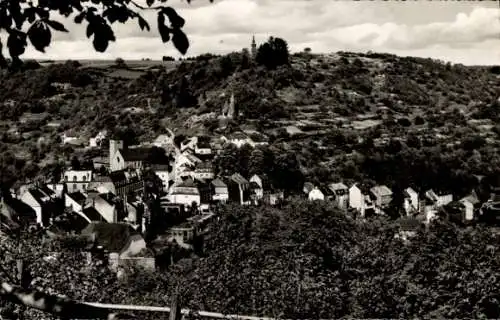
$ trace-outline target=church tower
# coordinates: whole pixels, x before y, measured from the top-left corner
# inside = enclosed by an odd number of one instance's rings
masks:
[[[255,40],[255,36],[252,37],[251,50],[251,54],[253,58],[255,58],[257,53],[257,48]]]

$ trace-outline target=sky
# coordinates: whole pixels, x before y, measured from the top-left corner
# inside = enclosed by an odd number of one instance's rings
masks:
[[[404,56],[429,57],[469,65],[500,65],[500,9],[498,1],[404,1],[343,1],[321,0],[216,0],[211,4],[206,0],[193,0],[190,6],[183,0],[169,0],[168,4],[175,8],[186,21],[184,29],[192,43],[186,56],[194,56],[204,53],[222,54],[248,47],[254,34],[258,44],[266,41],[269,36],[281,37],[287,41],[292,52],[300,51],[309,46],[314,53],[329,53],[339,51],[368,52],[386,52]],[[114,24],[117,41],[111,44],[106,53],[98,53],[93,50],[92,43],[85,35],[85,25],[76,25],[70,20],[53,14],[53,18],[65,24],[71,33],[53,32],[53,42],[44,55],[30,46],[23,58],[50,59],[113,59],[120,57],[126,60],[148,58],[158,61],[163,55],[180,56],[170,43],[163,44],[156,29],[156,12],[146,11],[142,15],[150,22],[151,32],[141,31],[135,19],[130,24]]]

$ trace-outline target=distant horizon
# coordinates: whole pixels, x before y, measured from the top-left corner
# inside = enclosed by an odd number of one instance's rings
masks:
[[[288,42],[291,52],[300,52],[308,46],[315,53],[344,51],[353,52],[365,52],[369,50],[405,56],[437,59],[465,65],[500,65],[500,42],[500,12],[497,1],[469,1],[457,2],[415,1],[403,2],[395,1],[379,2],[284,0],[216,0],[211,4],[207,1],[196,1],[191,4],[177,2],[173,5],[186,20],[185,31],[191,43],[187,56],[197,56],[204,53],[226,54],[249,46],[254,35],[258,46],[272,36],[283,38]],[[140,13],[151,23],[151,32],[141,31],[136,23],[118,24],[114,25],[117,42],[111,42],[107,51],[103,53],[95,52],[91,39],[86,38],[85,25],[74,25],[72,16],[65,18],[54,12],[52,18],[64,23],[69,33],[56,32],[52,34],[53,41],[44,54],[35,50],[30,44],[22,58],[48,60],[113,60],[120,57],[128,61],[151,57],[171,56],[177,59],[180,55],[170,42],[166,44],[162,43],[156,27],[156,12],[144,11]],[[5,34],[0,34],[0,39],[5,40]],[[135,0],[144,4],[146,0]],[[4,45],[4,54],[8,51]]]

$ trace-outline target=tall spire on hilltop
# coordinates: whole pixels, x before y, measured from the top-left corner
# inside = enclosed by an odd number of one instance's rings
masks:
[[[252,38],[251,49],[252,58],[253,57],[255,58],[257,52],[257,48],[255,40],[255,36],[253,34]]]

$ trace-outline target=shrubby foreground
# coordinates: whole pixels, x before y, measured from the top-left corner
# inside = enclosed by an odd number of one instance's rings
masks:
[[[23,251],[34,279],[31,285],[45,291],[64,294],[73,299],[114,303],[164,306],[169,304],[174,287],[180,285],[184,307],[201,310],[285,318],[421,318],[498,318],[500,314],[498,305],[500,282],[496,274],[499,266],[498,239],[489,228],[481,227],[461,229],[445,221],[436,222],[428,227],[422,227],[414,238],[407,244],[393,236],[399,231],[399,223],[380,219],[363,222],[356,221],[328,204],[293,201],[281,208],[229,206],[223,210],[219,221],[214,223],[211,235],[205,242],[204,256],[182,260],[163,274],[138,271],[124,280],[118,281],[102,267],[94,264],[89,268],[80,253],[59,247],[57,241],[43,243],[33,237],[23,245]],[[13,256],[5,253],[7,241],[2,243],[2,267],[14,271]],[[56,261],[47,258],[48,252],[59,251]],[[141,318],[163,318],[164,314],[150,314]],[[29,309],[24,315],[41,318]]]

